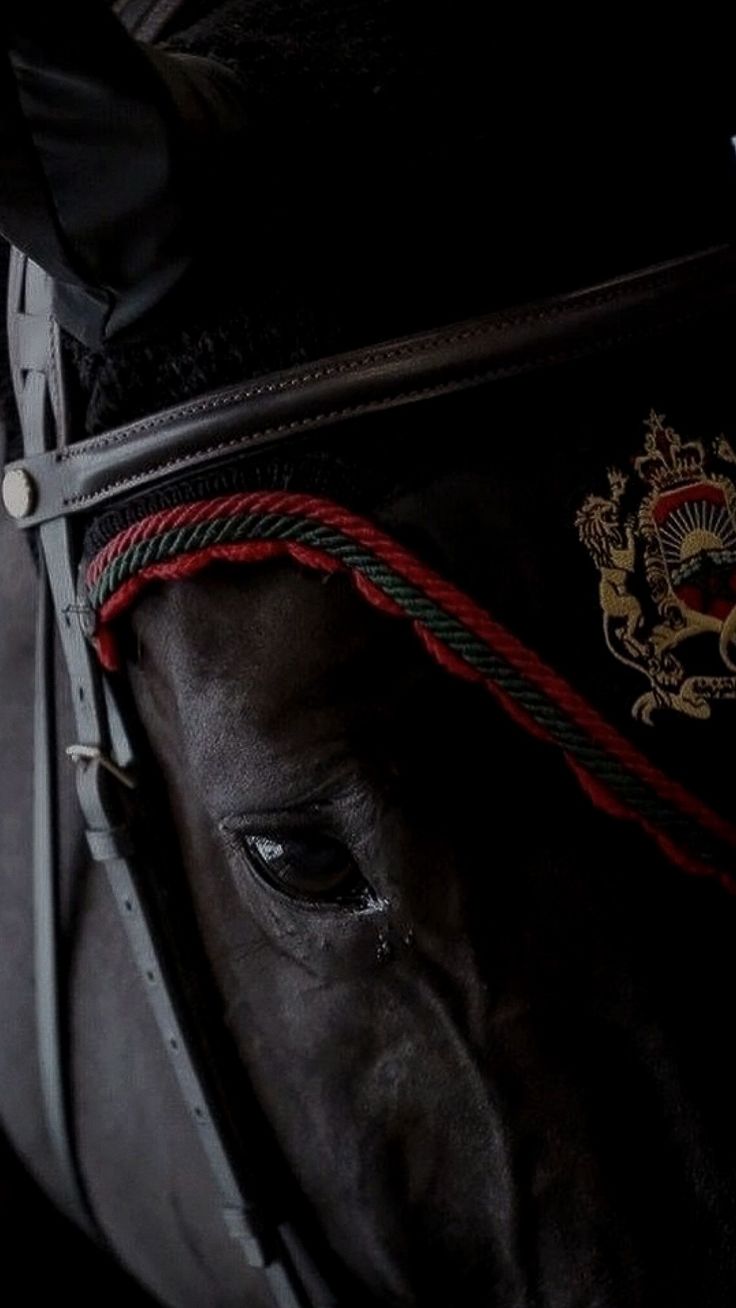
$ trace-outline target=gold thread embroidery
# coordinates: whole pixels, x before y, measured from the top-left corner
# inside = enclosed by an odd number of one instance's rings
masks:
[[[633,460],[634,475],[608,469],[609,496],[589,494],[576,515],[575,526],[599,573],[599,595],[606,645],[615,658],[647,676],[651,687],[632,704],[632,716],[649,724],[656,709],[670,709],[701,720],[711,717],[711,701],[736,699],[736,668],[736,486],[733,479],[736,455],[723,434],[707,449],[701,440],[684,441],[654,410],[647,419],[644,452]]]

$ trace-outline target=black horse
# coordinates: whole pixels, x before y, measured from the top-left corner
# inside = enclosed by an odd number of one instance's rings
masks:
[[[72,520],[81,618],[134,740],[144,809],[136,824],[193,974],[205,973],[220,1076],[236,1118],[242,1095],[245,1163],[285,1205],[335,1296],[315,1288],[312,1302],[517,1308],[727,1307],[736,1291],[733,1076],[727,1040],[733,983],[733,829],[727,759],[736,690],[730,621],[736,605],[736,447],[730,378],[734,296],[728,120],[714,104],[682,135],[663,135],[656,96],[628,152],[589,86],[598,134],[593,154],[564,96],[553,100],[547,141],[518,160],[527,121],[495,135],[514,77],[484,80],[504,62],[470,15],[454,14],[452,32],[387,5],[181,5],[151,54],[93,2],[70,39],[67,15],[30,2],[10,5],[4,110],[11,193],[1,202],[5,234],[53,275],[72,441],[91,437],[83,458],[52,450],[48,466],[106,465]],[[271,1304],[273,1287],[229,1237],[197,1124],[179,1091],[109,887],[83,844],[70,765],[59,766],[68,1071],[75,1164],[94,1223],[119,1259],[150,1292],[169,1305]],[[63,1204],[63,1176],[47,1138],[36,1053],[31,902],[32,554],[6,523],[3,533],[3,829],[0,1114],[9,1138],[48,1193]],[[37,524],[45,569],[45,489],[10,419],[10,512]],[[211,460],[230,408],[247,425],[250,410],[295,392],[298,406],[245,449]],[[198,422],[176,477],[159,475],[155,411],[170,406],[159,445]],[[114,423],[146,459],[118,474],[108,460]],[[60,671],[57,741],[79,744],[71,695]],[[638,196],[677,184],[691,201],[653,212]],[[565,201],[539,224],[540,168]],[[362,385],[324,414],[313,388]],[[541,59],[531,106],[541,114],[550,84]],[[493,147],[494,195],[478,160]]]

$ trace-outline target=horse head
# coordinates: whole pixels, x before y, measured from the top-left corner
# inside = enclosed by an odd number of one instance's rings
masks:
[[[6,507],[36,538],[43,614],[49,587],[72,687],[66,727],[91,854],[110,881],[63,867],[37,798],[37,854],[51,871],[46,908],[72,886],[71,1058],[54,1026],[50,1042],[71,1062],[72,1103],[46,1078],[58,1158],[32,1162],[53,1192],[67,1186],[141,1280],[169,1303],[410,1305],[598,1306],[731,1303],[734,1289],[731,1073],[721,1037],[730,1007],[733,829],[720,761],[735,680],[706,654],[688,673],[716,709],[708,721],[649,727],[629,715],[630,689],[647,667],[616,665],[602,638],[595,561],[625,544],[629,609],[648,616],[652,537],[614,541],[627,476],[605,469],[634,463],[642,414],[661,398],[716,437],[728,419],[728,320],[736,285],[731,247],[693,252],[721,235],[722,143],[697,168],[711,189],[696,218],[679,209],[667,241],[643,219],[615,251],[565,237],[528,266],[528,234],[496,215],[512,256],[478,261],[490,215],[476,167],[479,123],[493,120],[476,84],[438,110],[427,90],[450,51],[433,32],[418,56],[378,6],[358,24],[353,6],[330,25],[315,4],[297,41],[284,5],[258,17],[235,5],[148,9],[136,41],[105,6],[83,3],[74,41],[60,10],[10,3],[4,92],[14,195],[0,201],[0,226],[16,248],[11,269],[10,358],[22,425],[3,484]],[[417,95],[432,125],[410,167]],[[53,658],[48,623],[41,635],[45,719]],[[453,258],[434,257],[444,224],[452,223]],[[653,249],[676,260],[626,276]],[[425,155],[444,162],[446,187],[422,168]],[[617,279],[578,291],[588,269]],[[398,215],[388,235],[384,208],[392,195]],[[121,946],[123,922],[139,969]],[[21,1113],[14,1135],[34,1135]]]

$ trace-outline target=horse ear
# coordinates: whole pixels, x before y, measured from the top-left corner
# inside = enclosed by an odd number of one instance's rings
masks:
[[[218,142],[232,142],[244,119],[237,80],[228,70],[209,60],[150,50],[134,40],[101,0],[4,0],[0,29],[5,38],[0,70],[0,233],[55,278],[57,315],[64,327],[88,346],[95,349],[148,316],[185,277],[204,238],[196,205],[215,175],[213,160],[223,154]]]

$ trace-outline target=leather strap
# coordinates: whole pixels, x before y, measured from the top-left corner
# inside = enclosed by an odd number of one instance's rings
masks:
[[[245,385],[223,389],[98,436],[75,442],[63,451],[30,456],[10,466],[6,475],[26,477],[30,496],[28,512],[19,518],[19,525],[28,526],[101,507],[119,498],[187,473],[262,450],[273,443],[296,439],[342,422],[350,440],[351,427],[347,420],[576,358],[668,328],[736,299],[736,252],[730,247],[719,248],[639,272],[582,292],[477,319],[456,326],[321,360],[314,365],[287,370]]]
[[[63,1209],[96,1242],[105,1243],[92,1214],[77,1159],[71,1127],[70,1094],[65,1046],[65,995],[67,978],[61,964],[60,881],[60,860],[56,784],[57,768],[54,635],[53,618],[45,561],[41,557],[38,568],[34,722],[33,829],[33,899],[35,1004],[40,1088],[50,1146],[56,1161]],[[64,432],[64,409],[57,397],[56,416],[52,413],[48,384],[51,361],[24,350],[24,340],[18,334],[13,343],[13,380],[26,435],[26,448],[43,448],[58,417],[58,431]],[[22,258],[13,252],[10,269],[10,285],[14,303],[36,311],[44,293],[44,274],[34,267],[25,278]]]
[[[223,1218],[230,1234],[238,1243],[250,1267],[263,1269],[279,1308],[325,1308],[335,1302],[310,1266],[309,1276],[321,1287],[318,1298],[308,1296],[282,1231],[265,1215],[250,1179],[236,1160],[236,1149],[203,1056],[200,1036],[167,960],[165,942],[159,937],[160,923],[151,900],[151,880],[139,855],[125,790],[135,787],[135,759],[127,729],[80,625],[75,596],[76,561],[72,526],[67,520],[45,524],[40,533],[72,688],[78,741],[68,749],[77,762],[77,788],[92,857],[103,865],[164,1045],[183,1096],[193,1118],[219,1192]]]
[[[333,1308],[337,1303],[295,1230],[263,1207],[261,1186],[245,1171],[220,1087],[206,1057],[207,1041],[176,970],[171,945],[158,936],[162,915],[156,913],[151,881],[138,855],[126,790],[134,786],[134,757],[126,726],[82,630],[75,593],[77,561],[73,524],[67,517],[56,517],[40,524],[38,634],[36,674],[33,836],[36,1005],[39,1064],[45,1115],[67,1212],[91,1235],[101,1240],[89,1206],[74,1147],[64,1023],[65,980],[60,968],[59,861],[56,791],[53,606],[71,682],[77,740],[66,748],[77,766],[77,789],[92,859],[104,866],[166,1050],[180,1087],[190,1109],[219,1192],[224,1223],[251,1267],[262,1269],[277,1308]],[[13,250],[9,283],[9,336],[12,373],[27,457],[62,458],[67,448],[68,432],[58,326],[52,315],[53,284],[44,272]],[[164,5],[169,19],[173,5]]]
[[[37,662],[34,806],[34,869],[38,1047],[46,1119],[69,1214],[90,1234],[96,1233],[74,1151],[63,1019],[65,978],[60,976],[59,865],[54,778],[55,774],[53,644],[48,597],[50,592],[71,683],[77,740],[66,748],[77,765],[77,789],[92,857],[104,867],[173,1070],[193,1118],[219,1192],[224,1223],[251,1267],[262,1269],[278,1308],[334,1308],[336,1302],[294,1229],[264,1211],[258,1187],[243,1169],[221,1096],[208,1072],[200,1032],[168,962],[166,943],[156,935],[156,914],[150,898],[151,880],[139,858],[123,792],[133,784],[135,761],[127,730],[82,629],[76,598],[77,561],[73,525],[67,518],[44,522],[39,531],[40,555],[39,640]],[[13,301],[40,321],[45,316],[49,349],[42,373],[29,366],[38,355],[14,353],[12,367],[23,418],[25,444],[30,453],[44,446],[59,453],[65,448],[61,378],[55,375],[58,329],[51,316],[52,285],[40,270],[13,251]],[[23,334],[13,331],[14,351],[20,351]]]
[[[55,1159],[62,1208],[92,1239],[105,1243],[92,1215],[75,1150],[66,1053],[65,1026],[67,978],[61,966],[60,861],[56,783],[57,762],[53,604],[50,593],[45,552],[39,551],[38,566],[34,714],[33,827],[33,898],[36,1037],[41,1096],[51,1151]],[[57,442],[61,448],[65,441],[65,406],[59,402],[60,378],[50,379],[58,357],[52,341],[52,325],[44,305],[50,302],[51,285],[43,272],[12,250],[9,269],[9,341],[12,378],[26,450],[38,452]],[[33,332],[23,330],[27,322],[33,323]],[[57,397],[52,407],[51,392]]]

